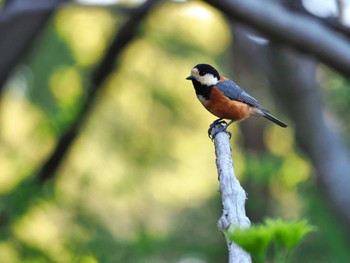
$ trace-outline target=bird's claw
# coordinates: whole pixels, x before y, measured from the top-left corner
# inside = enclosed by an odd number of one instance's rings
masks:
[[[231,132],[227,131],[227,126],[228,128],[227,122],[221,119],[217,119],[219,120],[215,120],[210,126],[208,130],[208,135],[213,141],[217,134],[221,132],[225,132],[229,137],[230,140],[232,136]]]

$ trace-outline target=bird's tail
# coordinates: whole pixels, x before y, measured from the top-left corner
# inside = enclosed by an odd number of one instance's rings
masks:
[[[267,119],[284,128],[289,126],[286,125],[288,124],[286,124],[272,115],[268,112],[267,111],[263,111],[263,115],[262,116]]]

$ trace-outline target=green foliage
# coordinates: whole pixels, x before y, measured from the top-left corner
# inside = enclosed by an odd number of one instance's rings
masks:
[[[229,230],[228,235],[230,239],[251,254],[253,258],[257,262],[265,262],[270,251],[273,251],[272,260],[274,262],[286,262],[287,258],[293,250],[301,241],[305,236],[307,234],[315,230],[315,227],[309,225],[306,220],[298,220],[289,222],[281,219],[274,220],[272,219],[266,219],[263,224],[255,225],[245,229],[239,229]]]
[[[231,37],[229,24],[218,12],[198,1],[160,3],[143,24],[142,34],[129,44],[118,61],[118,68],[105,82],[98,95],[81,133],[65,158],[53,181],[43,186],[37,184],[35,174],[49,155],[59,137],[76,118],[86,97],[92,70],[101,58],[111,39],[126,17],[114,9],[65,5],[47,24],[46,29],[30,47],[30,51],[14,72],[0,100],[0,227],[0,262],[112,262],[138,263],[145,262],[227,262],[227,251],[224,240],[215,227],[220,205],[212,144],[206,135],[208,124],[215,119],[204,110],[195,97],[192,85],[185,80],[192,66],[200,62],[210,63],[232,76],[230,52]],[[293,262],[347,262],[350,257],[346,233],[319,195],[310,196],[318,188],[310,181],[311,167],[306,158],[300,156],[294,142],[293,128],[287,129],[271,126],[263,131],[266,150],[262,153],[250,153],[240,146],[245,133],[240,134],[239,125],[233,125],[233,153],[236,171],[249,195],[247,206],[250,219],[256,222],[267,216],[298,218],[303,212],[320,230],[299,247],[293,258]],[[262,262],[267,258],[282,260],[287,251],[292,251],[309,229],[305,221],[289,223],[266,220],[265,224],[235,232],[247,250],[255,250],[255,260]],[[339,76],[326,76],[327,98],[339,115],[347,117],[349,96],[348,83],[338,81]],[[300,187],[307,181],[312,185],[305,196],[300,197]]]
[[[248,252],[259,262],[264,262],[265,257],[269,246],[273,238],[273,232],[269,228],[264,225],[257,225],[246,229],[234,229],[234,231],[229,231],[228,235],[230,239]]]
[[[266,227],[271,229],[274,234],[274,239],[279,246],[285,246],[289,249],[293,249],[301,240],[305,235],[315,230],[314,226],[309,225],[306,220],[300,220],[289,222],[284,221],[280,219],[275,220],[271,219],[266,219],[265,221]]]

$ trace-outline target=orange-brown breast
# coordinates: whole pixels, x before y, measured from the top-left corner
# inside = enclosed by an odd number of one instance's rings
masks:
[[[255,112],[255,108],[252,107],[242,102],[232,100],[222,94],[218,89],[214,87],[210,95],[210,99],[207,103],[203,103],[206,109],[216,116],[220,118],[236,120],[243,120],[247,118]]]

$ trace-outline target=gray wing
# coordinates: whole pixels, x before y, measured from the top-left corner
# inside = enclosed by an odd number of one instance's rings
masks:
[[[224,95],[232,100],[240,101],[250,105],[258,108],[262,108],[262,107],[258,101],[253,97],[246,92],[235,83],[233,81],[229,80],[225,80],[216,84],[216,86]]]

